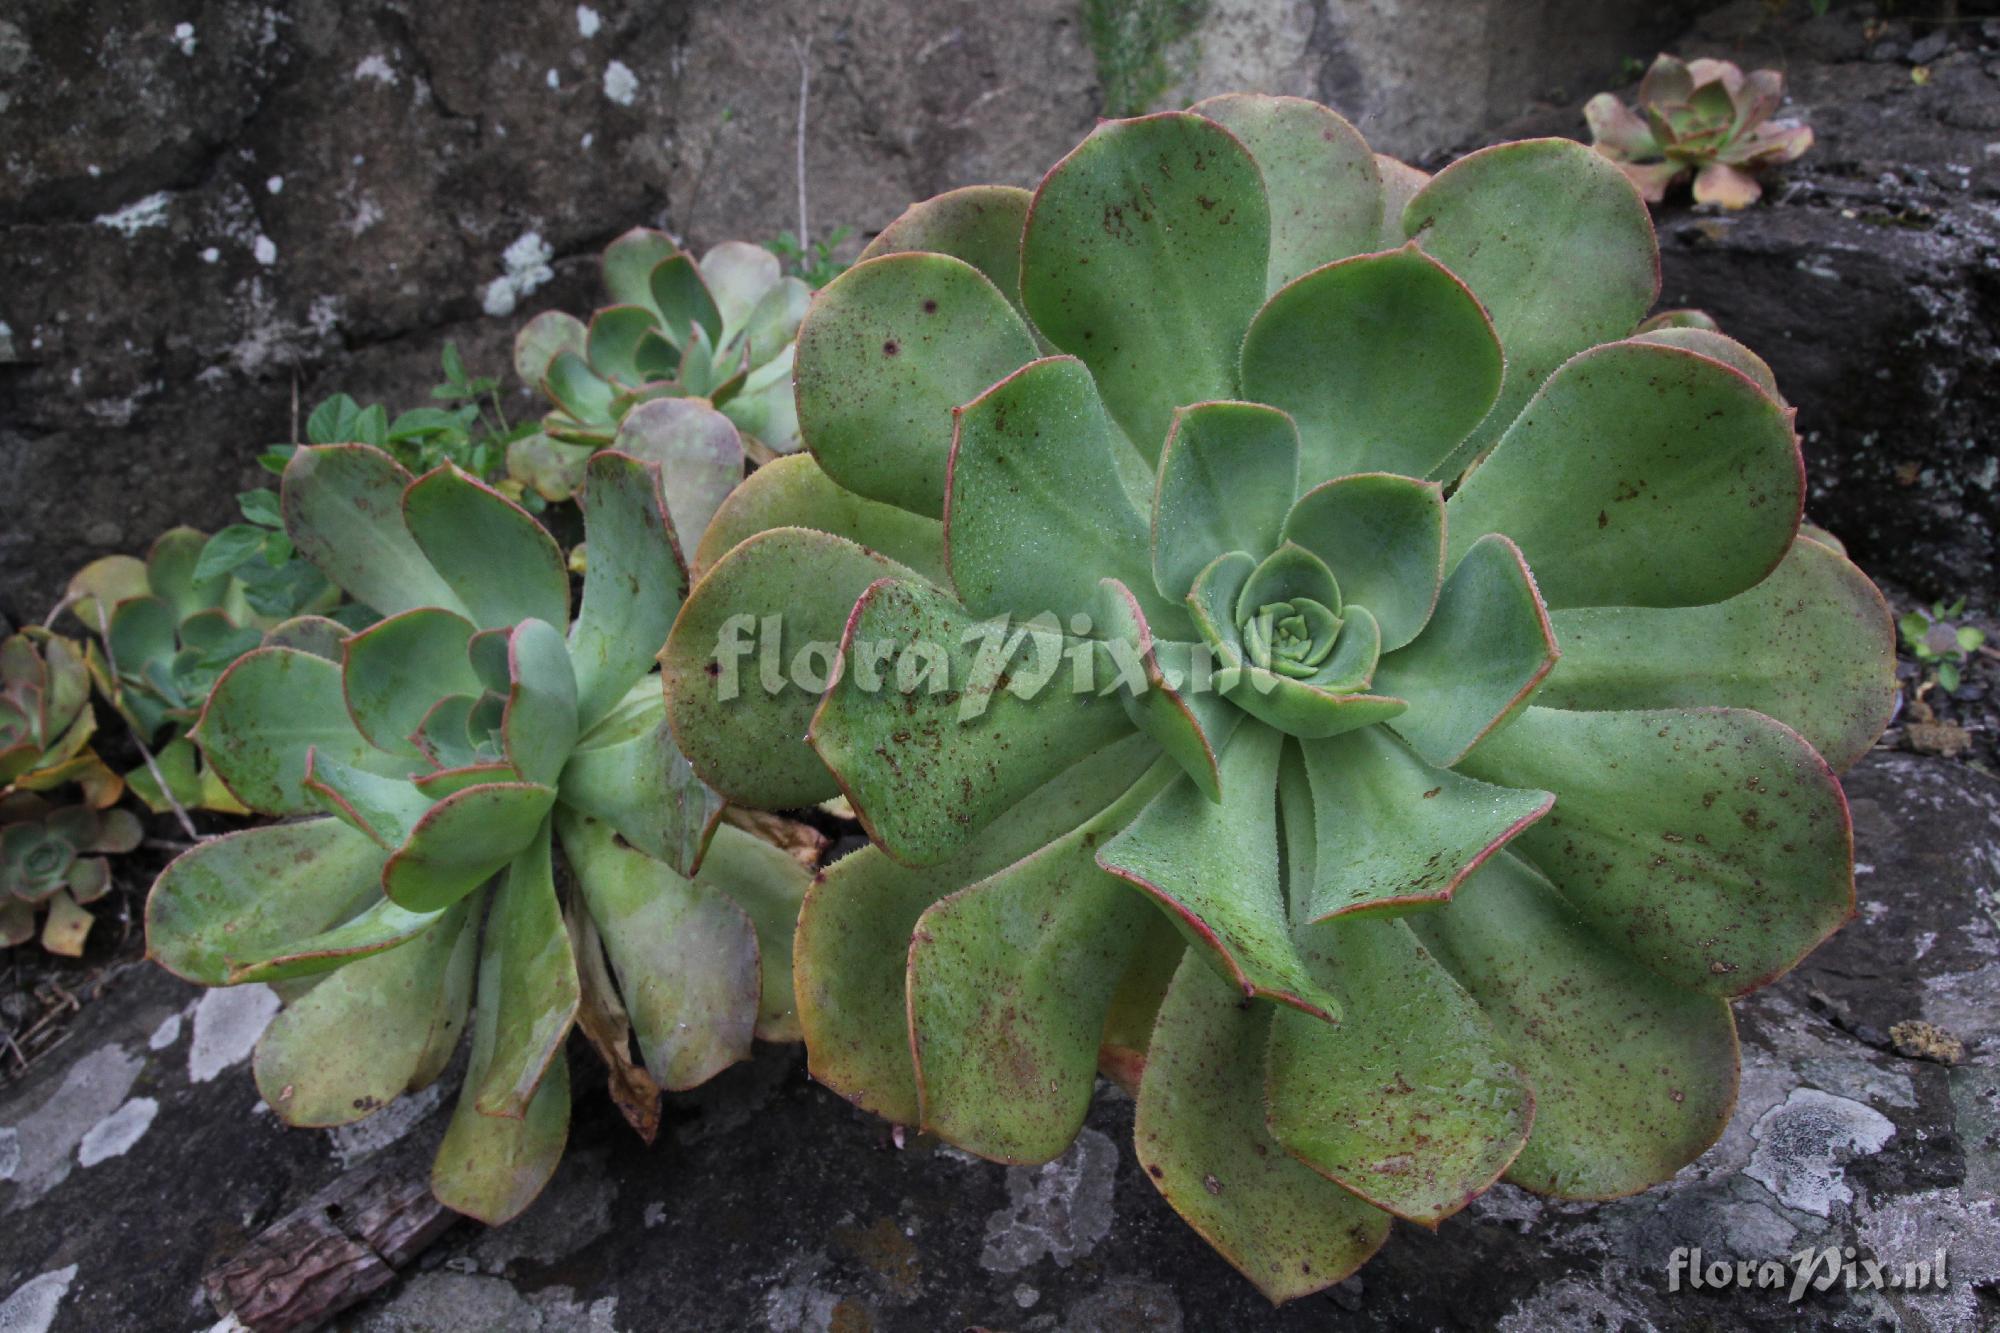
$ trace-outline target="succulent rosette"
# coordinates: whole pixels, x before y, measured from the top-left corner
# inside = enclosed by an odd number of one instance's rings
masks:
[[[1662,53],[1641,79],[1636,111],[1611,92],[1597,94],[1584,106],[1595,149],[1620,166],[1650,203],[1660,203],[1673,186],[1692,176],[1694,201],[1738,210],[1756,202],[1763,192],[1756,173],[1797,159],[1813,146],[1812,128],[1796,121],[1771,119],[1784,100],[1784,77],[1775,69],[1745,72],[1733,62],[1711,59],[1682,60]]]
[[[90,701],[91,679],[85,649],[74,640],[37,626],[0,639],[0,799],[17,792],[49,792],[74,782],[82,788],[89,805],[100,809],[117,802],[124,784],[89,747],[97,724]]]
[[[127,555],[111,555],[88,563],[70,579],[65,599],[70,613],[87,632],[86,659],[96,690],[142,741],[152,746],[168,735],[151,768],[143,765],[124,775],[128,784],[155,813],[170,808],[167,793],[184,808],[204,808],[239,814],[245,812],[202,763],[186,736],[216,679],[234,660],[265,643],[266,631],[280,623],[258,615],[248,603],[246,586],[231,574],[200,577],[200,557],[210,538],[198,530],[179,526],[159,536],[143,560]],[[164,794],[153,770],[167,783]]]
[[[288,537],[336,586],[385,617],[359,633],[295,623],[283,642],[245,654],[216,681],[194,734],[212,768],[247,808],[293,819],[202,843],[165,869],[147,904],[149,954],[177,974],[208,986],[272,981],[289,1001],[258,1045],[254,1073],[267,1102],[291,1125],[347,1124],[440,1077],[471,1023],[470,1066],[432,1177],[442,1202],[488,1222],[515,1216],[550,1177],[565,1143],[571,1103],[564,1041],[579,1026],[604,1057],[620,1107],[647,1138],[657,1128],[660,1091],[689,1088],[747,1054],[752,1038],[796,1039],[787,950],[807,871],[778,847],[719,821],[720,805],[673,748],[654,662],[686,585],[675,532],[697,535],[715,506],[702,486],[663,491],[661,464],[610,450],[590,458],[581,495],[588,567],[573,624],[568,562],[552,536],[506,496],[448,465],[414,479],[384,453],[361,444],[301,448],[286,468],[281,501]]]
[[[723,413],[757,453],[782,455],[799,447],[790,383],[794,339],[812,291],[802,280],[784,274],[778,256],[749,242],[723,241],[697,261],[662,232],[637,227],[612,242],[602,257],[602,276],[613,303],[596,311],[587,324],[566,313],[551,310],[535,317],[517,335],[514,358],[517,374],[552,402],[541,434],[510,447],[510,470],[549,499],[567,498],[591,449],[610,444],[634,406],[659,399],[694,399]]]
[[[915,206],[816,298],[798,340],[797,409],[809,452],[757,472],[718,513],[663,660],[674,731],[696,770],[731,800],[787,807],[845,793],[874,843],[827,869],[805,897],[795,949],[797,997],[814,1075],[864,1107],[1005,1163],[1047,1161],[1073,1140],[1100,1066],[1137,1089],[1136,1152],[1173,1207],[1274,1300],[1324,1288],[1366,1261],[1397,1216],[1433,1226],[1502,1177],[1558,1198],[1609,1198],[1662,1181],[1717,1138],[1735,1100],[1737,1051],[1729,1001],[1789,969],[1852,912],[1850,824],[1835,772],[1869,748],[1891,706],[1892,642],[1880,594],[1835,550],[1798,535],[1804,473],[1790,417],[1748,349],[1705,329],[1634,333],[1658,294],[1657,252],[1645,204],[1610,162],[1565,140],[1503,144],[1428,177],[1373,153],[1336,113],[1303,100],[1231,95],[1179,112],[1103,123],[1033,191],[974,187]]]
[[[86,805],[55,807],[33,792],[17,792],[0,800],[0,948],[10,948],[34,937],[35,908],[46,907],[46,920],[41,939],[46,951],[78,957],[95,918],[83,906],[102,898],[113,884],[108,856],[129,852],[139,844],[143,832],[137,818],[123,809],[102,810]]]

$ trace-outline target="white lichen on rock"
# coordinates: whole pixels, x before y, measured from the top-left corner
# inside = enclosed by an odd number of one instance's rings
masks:
[[[281,1007],[277,993],[262,983],[212,989],[203,993],[195,1009],[192,1038],[188,1058],[188,1074],[191,1082],[206,1082],[249,1057],[266,1027]]]
[[[1757,1145],[1744,1173],[1761,1184],[1788,1207],[1828,1218],[1835,1203],[1850,1204],[1855,1196],[1845,1181],[1841,1163],[1856,1155],[1875,1153],[1888,1143],[1897,1130],[1889,1119],[1862,1103],[1802,1086],[1760,1117],[1750,1132]]]
[[[149,1129],[159,1111],[158,1102],[149,1096],[127,1100],[108,1116],[99,1121],[85,1133],[78,1147],[78,1161],[86,1168],[125,1154]]]
[[[182,1015],[178,1012],[170,1014],[157,1026],[148,1039],[148,1048],[156,1052],[171,1046],[179,1039],[182,1027]]]
[[[534,291],[553,277],[551,262],[554,250],[532,229],[522,235],[503,252],[502,261],[505,271],[502,276],[488,283],[482,292],[482,307],[488,315],[503,317],[513,313],[520,298]]]
[[[27,1207],[68,1178],[76,1162],[76,1149],[88,1130],[123,1103],[142,1069],[142,1060],[109,1043],[81,1056],[66,1072],[62,1080],[35,1109],[14,1121],[14,1162],[10,1175],[18,1188],[9,1201],[10,1211]]]
[[[171,197],[169,191],[159,191],[112,212],[96,216],[95,222],[130,237],[136,236],[140,231],[167,225],[167,210]]]
[[[63,1268],[44,1273],[21,1285],[0,1305],[0,1333],[45,1333],[53,1324],[61,1304],[78,1272],[78,1265],[72,1264]]]
[[[420,1091],[397,1098],[363,1119],[327,1131],[330,1147],[343,1169],[348,1168],[401,1139],[436,1108],[444,1091],[443,1083],[434,1083]]]
[[[622,106],[631,106],[636,99],[639,83],[633,71],[621,61],[613,60],[607,66],[603,80],[604,91],[607,98]]]
[[[1063,1156],[1038,1167],[1010,1167],[1007,1173],[1009,1204],[988,1217],[980,1264],[991,1272],[1019,1272],[1047,1256],[1062,1268],[1089,1254],[1110,1232],[1118,1149],[1107,1135],[1086,1127]]]
[[[353,78],[358,81],[374,81],[389,87],[399,84],[400,76],[386,58],[378,53],[366,56],[358,62],[353,73]]]

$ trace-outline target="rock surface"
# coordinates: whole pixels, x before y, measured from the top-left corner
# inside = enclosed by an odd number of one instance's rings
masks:
[[[641,1148],[599,1090],[580,1093],[569,1155],[544,1197],[511,1227],[490,1231],[462,1222],[341,1327],[367,1331],[749,1329],[786,1333],[905,1329],[1112,1330],[1483,1328],[1522,1330],[1694,1327],[1979,1330],[2000,1313],[2000,783],[1961,765],[1877,751],[1849,777],[1859,860],[1860,917],[1797,972],[1739,1006],[1744,1071],[1738,1111],[1722,1141],[1665,1187],[1608,1205],[1552,1204],[1503,1185],[1433,1233],[1400,1226],[1377,1259],[1341,1287],[1275,1311],[1170,1213],[1130,1151],[1131,1102],[1106,1089],[1072,1152],[1043,1168],[1001,1168],[915,1138],[899,1150],[889,1131],[807,1080],[796,1052],[772,1049],[673,1105],[659,1144]],[[139,965],[84,1011],[68,1040],[0,1100],[0,1329],[205,1329],[216,1322],[199,1293],[201,1274],[348,1167],[382,1153],[422,1174],[449,1102],[426,1093],[343,1132],[284,1131],[258,1102],[245,1057],[261,1005],[197,992]],[[1938,1291],[1809,1290],[1793,1305],[1784,1289],[1672,1289],[1673,1253],[1698,1247],[1707,1263],[1774,1260],[1847,1245],[1895,1271],[1946,1250],[1947,1287]],[[1964,1039],[1968,1063],[1953,1068],[1894,1055],[1886,1030],[1919,1017]],[[131,1123],[138,1099],[157,1104],[143,1132],[100,1160],[78,1151],[101,1123]]]
[[[722,0],[601,0],[582,5],[440,3],[358,9],[285,0],[100,0],[88,6],[15,5],[0,20],[0,357],[0,457],[11,491],[0,535],[0,614],[17,623],[40,618],[73,568],[108,550],[138,550],[179,521],[213,529],[236,519],[232,494],[266,479],[250,461],[264,444],[292,438],[294,385],[306,409],[334,390],[407,408],[424,401],[444,340],[457,340],[474,372],[502,373],[513,328],[540,307],[586,310],[596,301],[595,253],[633,224],[664,225],[697,245],[797,228],[798,41],[810,39],[811,97],[805,146],[814,234],[852,224],[850,251],[910,202],[967,182],[1030,183],[1087,132],[1098,109],[1095,71],[1073,0],[988,4],[967,0],[781,0],[749,7]],[[1243,87],[1320,96],[1348,109],[1388,148],[1411,154],[1470,135],[1552,92],[1597,87],[1625,56],[1677,29],[1703,0],[1610,9],[1591,0],[1480,0],[1443,6],[1407,0],[1217,0],[1187,95]]]
[[[1808,465],[1810,514],[1841,537],[1864,567],[1927,598],[1967,596],[1989,606],[2000,592],[2000,380],[2000,19],[1922,30],[1905,21],[1868,25],[1866,6],[1840,6],[1821,19],[1778,21],[1764,0],[1736,0],[1706,16],[1671,48],[1685,57],[1714,56],[1785,71],[1792,104],[1784,110],[1815,127],[1816,147],[1768,186],[1764,202],[1736,214],[1692,208],[1684,191],[1655,213],[1662,246],[1664,305],[1701,307],[1770,362],[1786,395],[1798,408]],[[1502,127],[1496,137],[1585,134],[1580,108],[1548,109]]]

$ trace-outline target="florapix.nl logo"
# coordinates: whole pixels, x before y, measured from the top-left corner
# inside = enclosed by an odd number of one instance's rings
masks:
[[[1156,684],[1186,696],[1243,688],[1269,692],[1279,673],[1250,670],[1201,643],[1138,642],[1116,634],[1094,639],[1091,617],[1077,613],[1064,620],[1046,613],[1020,622],[1007,615],[971,623],[955,640],[848,637],[843,643],[821,639],[789,642],[782,616],[731,615],[720,626],[712,653],[711,678],[718,702],[728,702],[756,690],[773,696],[790,688],[818,695],[839,679],[866,693],[954,695],[961,722],[981,716],[1001,691],[1026,701],[1051,688],[1109,696],[1119,692],[1137,696]],[[1284,618],[1260,610],[1251,635],[1282,643],[1292,630]]]
[[[1947,1288],[1947,1253],[1941,1249],[1924,1258],[1892,1264],[1861,1253],[1854,1246],[1830,1246],[1819,1249],[1803,1249],[1786,1259],[1753,1260],[1709,1258],[1700,1248],[1678,1247],[1671,1252],[1667,1267],[1667,1290],[1786,1289],[1788,1303],[1799,1303],[1811,1292],[1824,1292],[1838,1285],[1847,1290],[1939,1291]]]

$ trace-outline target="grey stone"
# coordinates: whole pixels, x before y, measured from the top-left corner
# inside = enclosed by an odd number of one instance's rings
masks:
[[[1707,15],[1670,49],[1783,69],[1788,79],[1786,115],[1803,116],[1816,130],[1813,150],[1766,182],[1765,201],[1735,214],[1694,208],[1683,191],[1654,212],[1662,249],[1664,306],[1702,308],[1769,362],[1798,415],[1808,467],[1808,513],[1842,539],[1865,569],[1927,598],[1969,596],[1978,604],[2000,595],[2000,447],[1991,424],[2000,414],[2000,286],[1994,268],[2000,233],[2000,39],[1963,33],[1965,46],[1937,58],[1920,85],[1903,62],[1878,63],[1882,45],[1866,52],[1848,40],[1862,25],[1841,13],[1800,27],[1775,18],[1763,0],[1738,0]],[[1578,101],[1510,122],[1488,138],[1551,134],[1587,138]]]
[[[110,550],[139,551],[177,522],[213,530],[236,519],[234,493],[269,480],[251,461],[262,446],[292,438],[294,386],[305,410],[334,390],[406,408],[424,402],[443,342],[455,339],[475,373],[505,374],[512,331],[541,307],[586,311],[598,300],[595,254],[630,225],[666,225],[693,246],[796,229],[797,40],[811,39],[806,161],[814,232],[851,224],[850,253],[910,202],[965,183],[1030,184],[1091,129],[1100,101],[1075,1],[780,0],[751,7],[722,0],[606,0],[581,24],[576,6],[463,1],[363,10],[286,0],[215,0],[190,9],[150,0],[103,0],[82,20],[64,5],[27,6],[0,28],[0,107],[10,128],[0,170],[0,463],[9,478],[8,522],[0,526],[0,617],[39,620],[76,566]],[[1192,83],[1173,97],[1240,87],[1319,96],[1355,116],[1386,150],[1415,155],[1474,134],[1544,97],[1585,92],[1683,25],[1702,0],[1619,7],[1588,0],[1470,0],[1445,6],[1408,0],[1224,0],[1215,6]],[[508,412],[537,411],[532,395],[509,383]]]
[[[1846,778],[1857,826],[1863,913],[1794,973],[1737,1005],[1744,1067],[1737,1114],[1719,1143],[1663,1187],[1600,1205],[1546,1201],[1503,1184],[1433,1232],[1401,1226],[1355,1281],[1275,1311],[1166,1207],[1131,1151],[1132,1100],[1100,1095],[1079,1144],[1047,1168],[1004,1168],[892,1131],[811,1082],[795,1049],[766,1048],[695,1095],[669,1097],[665,1130],[650,1151],[633,1137],[603,1091],[602,1073],[580,1048],[571,1053],[577,1097],[567,1160],[541,1199],[508,1229],[457,1225],[380,1297],[342,1318],[342,1327],[377,1330],[742,1328],[779,1330],[989,1328],[1018,1330],[1777,1327],[1975,1329],[1991,1325],[2000,1267],[1992,1202],[2000,1168],[2000,991],[1954,990],[1968,1062],[1956,1069],[1903,1057],[1855,1035],[1924,1012],[1931,992],[2000,958],[1992,909],[2000,884],[2000,783],[1962,764],[1877,751]],[[331,1134],[286,1130],[260,1107],[245,1063],[195,1083],[180,1042],[149,1050],[148,1037],[192,999],[188,987],[151,968],[132,968],[82,1011],[68,1039],[0,1095],[0,1125],[24,1128],[66,1088],[100,1085],[110,1051],[123,1071],[72,1123],[64,1162],[87,1129],[134,1095],[158,1103],[152,1126],[123,1154],[62,1175],[31,1201],[21,1181],[0,1182],[0,1293],[76,1264],[51,1330],[206,1325],[189,1300],[204,1272],[345,1169]],[[1677,1248],[1719,1263],[1778,1261],[1851,1246],[1893,1270],[1949,1252],[1945,1291],[1810,1290],[1792,1305],[1785,1290],[1672,1290],[1668,1269]],[[424,1173],[452,1099],[377,1150]]]

